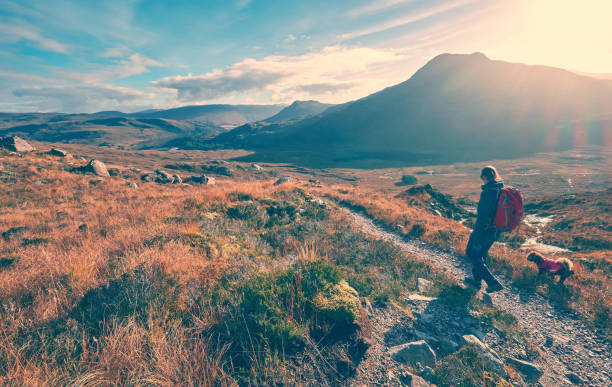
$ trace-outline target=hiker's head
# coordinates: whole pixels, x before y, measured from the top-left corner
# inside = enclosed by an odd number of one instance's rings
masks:
[[[480,176],[482,180],[486,183],[491,182],[498,181],[502,180],[498,173],[494,166],[487,166],[482,169]]]

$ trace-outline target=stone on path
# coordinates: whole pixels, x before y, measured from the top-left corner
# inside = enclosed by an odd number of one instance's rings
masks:
[[[543,371],[539,367],[532,363],[511,357],[506,358],[506,362],[510,364],[517,370],[526,376],[527,380],[532,383],[537,381],[543,375]]]
[[[570,380],[570,382],[577,385],[581,385],[585,384],[584,380],[579,376],[576,374],[572,372],[569,372],[564,375]]]
[[[491,349],[479,339],[473,335],[463,335],[462,338],[462,344],[467,345],[473,345],[481,352],[484,357],[486,365],[486,368],[491,370],[495,372],[499,375],[503,377],[507,377],[507,372],[505,371],[504,364],[499,357],[496,352]]]
[[[390,352],[393,359],[404,364],[415,365],[419,363],[430,366],[435,364],[437,358],[435,353],[431,347],[423,340],[403,344],[390,348]]]
[[[7,149],[14,152],[30,152],[35,150],[35,148],[27,142],[21,138],[16,136],[11,136],[9,137],[0,138],[0,147]]]
[[[417,375],[413,374],[409,372],[404,372],[400,377],[400,378],[402,385],[406,386],[415,387],[430,387],[430,383],[429,383],[423,378]]]

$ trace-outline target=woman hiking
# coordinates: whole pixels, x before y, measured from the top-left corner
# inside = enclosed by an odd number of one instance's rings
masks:
[[[482,169],[480,176],[484,184],[481,186],[482,190],[478,204],[477,211],[477,219],[472,233],[469,239],[466,250],[466,255],[472,261],[473,278],[466,278],[465,282],[466,284],[479,290],[481,287],[481,281],[484,280],[487,284],[486,293],[495,292],[504,289],[500,283],[491,273],[486,265],[486,260],[488,255],[488,251],[497,238],[498,231],[493,225],[499,196],[504,184],[497,171],[493,166],[487,166]]]

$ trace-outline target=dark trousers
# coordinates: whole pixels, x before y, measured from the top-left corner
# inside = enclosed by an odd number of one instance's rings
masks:
[[[474,280],[479,283],[483,280],[490,286],[498,283],[498,282],[491,273],[486,265],[488,255],[488,251],[497,238],[497,230],[493,229],[478,231],[474,230],[470,236],[466,250],[466,256],[471,260]]]

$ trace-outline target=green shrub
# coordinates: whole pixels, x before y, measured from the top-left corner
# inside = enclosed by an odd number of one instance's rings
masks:
[[[466,387],[477,386],[505,386],[512,386],[498,375],[494,373],[486,371],[484,367],[485,360],[479,350],[472,345],[468,345],[456,352],[442,359],[434,370],[434,374],[436,378],[437,385],[446,387],[447,386],[451,387],[460,386]]]
[[[610,329],[612,320],[612,311],[608,305],[603,302],[598,302],[593,305],[593,322],[598,326],[604,329]]]
[[[344,325],[349,325],[355,322],[359,315],[360,305],[359,297],[357,291],[351,287],[345,280],[341,280],[338,284],[325,286],[327,287],[318,293],[314,300],[314,307],[333,323]]]
[[[458,285],[446,285],[440,292],[438,296],[441,302],[451,307],[462,309],[466,309],[475,294],[474,290],[470,288],[463,288]]]
[[[401,180],[399,183],[395,184],[399,186],[406,185],[412,185],[417,184],[418,181],[416,177],[412,175],[407,174],[403,174],[401,178]]]
[[[36,245],[45,244],[49,242],[49,238],[38,237],[36,238],[23,238],[22,241],[22,246]]]
[[[272,274],[257,275],[238,284],[231,290],[227,290],[227,284],[221,283],[215,292],[217,300],[216,304],[231,306],[232,312],[222,318],[215,329],[232,345],[234,353],[247,354],[255,348],[266,348],[273,352],[294,353],[302,349],[309,331],[319,328],[321,318],[332,324],[345,323],[349,317],[355,313],[353,301],[357,294],[345,281],[341,281],[341,275],[335,267],[319,262],[314,262]],[[248,356],[239,355],[236,361],[247,366],[251,361]]]
[[[409,234],[414,237],[419,238],[426,233],[426,226],[423,224],[414,224],[411,229]]]

